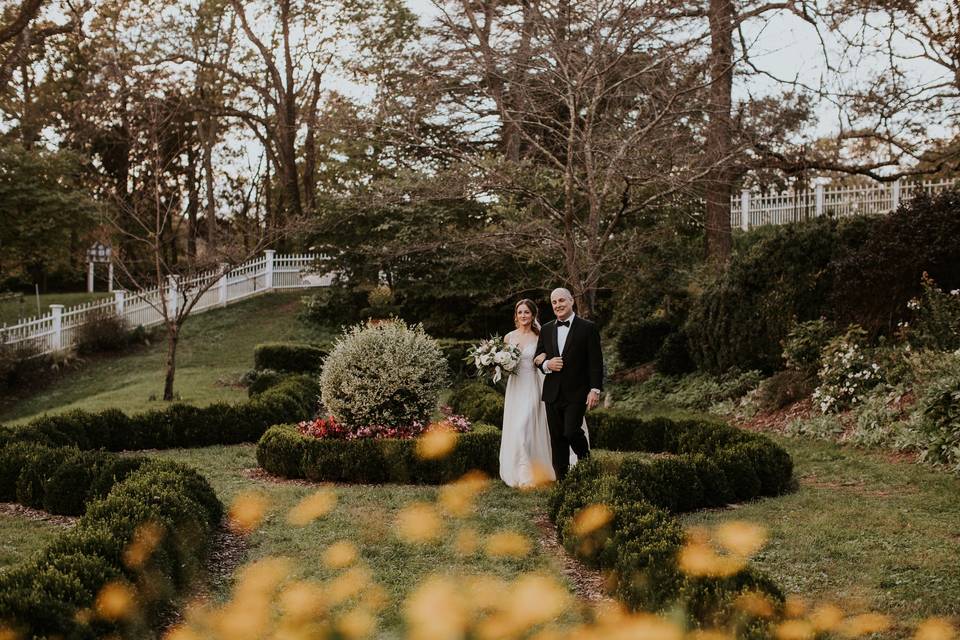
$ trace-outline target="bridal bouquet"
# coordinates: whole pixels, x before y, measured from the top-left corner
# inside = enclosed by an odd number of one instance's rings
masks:
[[[509,375],[515,373],[521,357],[521,351],[518,346],[505,342],[502,337],[497,336],[482,341],[477,345],[469,349],[466,361],[473,362],[476,367],[479,376],[489,376],[494,383],[498,382],[503,378],[504,374]]]

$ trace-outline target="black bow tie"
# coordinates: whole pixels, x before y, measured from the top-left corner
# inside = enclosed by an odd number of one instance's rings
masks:
[[[559,326],[570,327],[570,322],[569,320],[563,321],[558,320],[557,323],[558,328]]]

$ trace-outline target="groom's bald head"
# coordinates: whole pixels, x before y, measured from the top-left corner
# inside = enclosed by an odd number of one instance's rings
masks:
[[[551,294],[551,302],[554,312],[558,319],[565,320],[570,316],[573,310],[573,297],[570,291],[566,288],[561,287],[553,290]]]

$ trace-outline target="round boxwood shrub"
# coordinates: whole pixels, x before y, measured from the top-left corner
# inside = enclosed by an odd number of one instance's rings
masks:
[[[504,396],[495,389],[482,382],[470,382],[455,389],[448,400],[450,407],[455,413],[465,416],[474,422],[485,422],[502,428],[504,405]]]
[[[315,345],[303,343],[285,342],[273,342],[256,345],[254,351],[254,365],[257,370],[270,370],[294,373],[308,373],[320,371],[327,354],[325,350]]]
[[[428,421],[448,380],[448,364],[438,343],[425,333],[421,325],[409,326],[402,320],[354,326],[338,340],[325,363],[320,382],[322,403],[338,423],[354,430],[370,426],[403,427]]]

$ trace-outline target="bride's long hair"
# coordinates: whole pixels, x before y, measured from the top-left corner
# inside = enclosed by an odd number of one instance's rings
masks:
[[[518,330],[520,327],[517,317],[517,313],[521,305],[525,305],[532,315],[531,329],[535,335],[540,335],[540,324],[538,320],[538,309],[535,303],[529,299],[521,299],[515,304],[514,319],[515,326]]]

